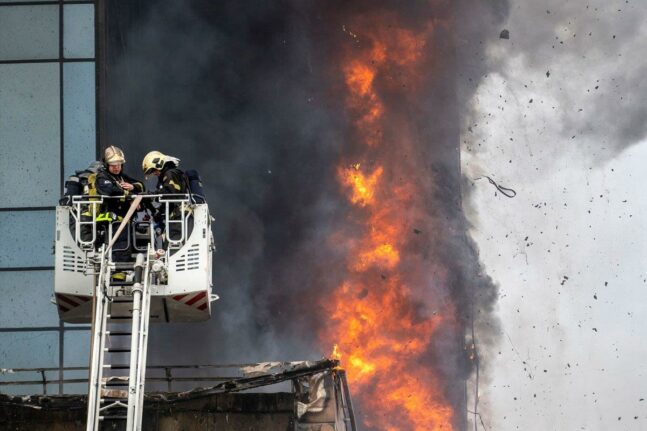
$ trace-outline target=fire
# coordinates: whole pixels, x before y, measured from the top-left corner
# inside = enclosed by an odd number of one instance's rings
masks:
[[[335,344],[333,348],[333,350],[330,356],[332,359],[341,360],[342,358],[342,356],[340,352],[337,344]]]
[[[349,116],[353,119],[353,147],[361,149],[362,158],[352,164],[342,160],[336,177],[352,208],[351,218],[363,228],[356,238],[348,239],[347,277],[335,290],[325,307],[331,323],[321,334],[322,342],[328,346],[334,345],[332,356],[342,361],[353,390],[364,410],[372,413],[363,419],[366,426],[376,429],[394,431],[451,430],[454,417],[453,409],[445,397],[438,377],[426,361],[439,325],[453,321],[454,310],[449,305],[444,312],[427,313],[422,298],[429,293],[421,275],[427,270],[420,255],[410,251],[413,217],[423,218],[425,211],[422,199],[426,191],[416,177],[419,173],[408,172],[401,166],[412,143],[405,123],[396,140],[386,137],[384,130],[402,119],[391,111],[388,101],[381,95],[383,90],[403,92],[405,97],[416,90],[417,81],[424,77],[420,64],[425,55],[426,44],[433,32],[432,26],[413,31],[391,23],[371,31],[376,25],[352,31],[353,41],[363,41],[360,49],[349,50],[341,68],[346,86],[346,105]]]
[[[378,245],[372,249],[360,252],[357,261],[350,267],[355,271],[362,271],[367,269],[371,266],[384,267],[390,269],[395,267],[398,263],[400,259],[399,252],[392,244],[386,243]]]
[[[353,204],[358,204],[362,206],[372,203],[373,201],[375,191],[375,187],[379,179],[383,172],[383,168],[379,167],[372,173],[368,175],[363,174],[360,170],[360,165],[356,164],[349,168],[340,170],[338,174],[341,179],[341,181],[352,188],[352,195],[350,199]]]

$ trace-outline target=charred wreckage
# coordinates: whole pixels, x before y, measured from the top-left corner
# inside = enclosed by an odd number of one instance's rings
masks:
[[[345,373],[336,360],[325,359],[318,361],[284,362],[270,362],[253,364],[218,366],[212,368],[237,369],[241,375],[236,377],[156,378],[150,380],[166,381],[170,386],[174,380],[220,381],[213,386],[198,388],[183,392],[150,392],[145,394],[144,401],[142,430],[191,430],[200,429],[285,431],[353,431],[357,429]],[[79,431],[86,428],[87,397],[82,395],[56,395],[14,396],[1,394],[0,399],[0,428],[14,431],[38,431],[42,430]],[[123,429],[124,423],[116,419],[108,419],[102,422],[103,429]],[[4,369],[3,374],[16,374],[48,370]],[[268,392],[271,385],[290,385],[290,391]],[[40,382],[23,380],[3,383],[3,385],[20,384],[35,384]],[[200,369],[206,366],[192,366],[187,368]]]

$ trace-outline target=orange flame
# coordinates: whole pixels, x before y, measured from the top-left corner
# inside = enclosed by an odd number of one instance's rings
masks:
[[[364,170],[359,162],[349,166],[344,162],[337,172],[338,180],[354,208],[352,216],[365,227],[359,237],[349,241],[350,252],[347,261],[348,278],[335,290],[325,308],[332,324],[321,333],[322,342],[334,346],[332,356],[343,361],[353,391],[366,411],[374,415],[363,419],[366,425],[376,429],[393,431],[452,430],[453,411],[443,394],[438,378],[423,361],[440,321],[452,322],[454,309],[447,309],[445,313],[425,313],[420,311],[420,304],[408,270],[417,261],[409,256],[407,246],[411,229],[407,225],[407,214],[423,211],[414,196],[423,195],[416,182],[401,174],[402,169],[394,159],[385,155],[393,151],[383,134],[380,125],[391,120],[388,105],[381,95],[381,86],[396,87],[400,91],[415,91],[416,80],[425,76],[418,69],[433,28],[429,27],[416,32],[390,24],[387,31],[370,31],[366,34],[352,33],[354,39],[367,41],[367,48],[354,52],[342,67],[347,90],[347,110],[354,119],[354,128],[367,160],[376,167]],[[404,131],[398,144],[404,149],[410,144]],[[406,81],[407,85],[394,85],[394,75]]]
[[[383,168],[379,167],[371,174],[367,175],[363,174],[359,169],[359,163],[349,168],[339,170],[338,174],[344,184],[348,186],[352,189],[352,195],[350,199],[353,204],[358,204],[362,206],[369,204],[373,202],[376,184],[383,172]]]

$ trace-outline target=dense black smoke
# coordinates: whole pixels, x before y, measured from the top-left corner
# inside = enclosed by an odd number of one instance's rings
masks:
[[[334,220],[338,204],[333,168],[341,143],[333,112],[325,105],[325,91],[321,57],[310,47],[309,20],[315,20],[285,1],[251,5],[244,2],[140,2],[135,10],[130,3],[111,3],[109,15],[110,61],[108,72],[108,141],[126,146],[130,160],[139,161],[147,151],[155,149],[180,157],[184,167],[196,168],[201,172],[214,218],[214,230],[219,250],[215,257],[214,290],[223,298],[214,305],[214,321],[204,325],[175,325],[164,329],[164,333],[193,335],[172,337],[175,348],[166,351],[168,338],[153,339],[151,350],[161,349],[153,357],[191,362],[248,361],[317,357],[323,354],[312,347],[312,328],[303,328],[302,334],[276,333],[304,320],[291,309],[271,309],[275,298],[309,291],[314,286],[326,291],[308,259],[325,259],[335,265],[320,246]],[[140,168],[135,161],[130,169]]]
[[[417,102],[398,100],[420,139],[420,148],[412,156],[412,166],[422,167],[418,175],[429,177],[434,186],[424,198],[431,218],[441,224],[425,232],[428,245],[444,251],[432,266],[446,268],[449,293],[463,327],[469,327],[474,311],[490,316],[497,290],[481,270],[475,248],[467,236],[467,224],[461,209],[459,142],[460,113],[484,72],[484,64],[461,56],[482,56],[486,40],[497,35],[496,27],[506,13],[505,2],[496,7],[473,0],[456,2],[336,1],[155,1],[108,2],[108,70],[106,84],[106,143],[123,146],[127,153],[127,173],[139,174],[139,162],[147,151],[158,150],[182,158],[182,166],[198,169],[202,175],[210,207],[215,218],[214,231],[218,247],[214,263],[214,291],[223,298],[213,305],[213,320],[207,323],[155,326],[151,332],[150,363],[205,363],[318,358],[329,350],[317,344],[316,331],[325,323],[316,306],[344,277],[345,250],[329,246],[330,233],[344,229],[348,208],[334,176],[339,161],[353,150],[350,120],[344,110],[343,78],[335,61],[340,44],[349,43],[344,27],[351,17],[381,9],[414,28],[432,20],[446,23],[434,42],[434,70]],[[429,360],[447,379],[446,393],[454,405],[464,407],[462,383],[472,369],[463,350],[463,335],[447,328],[448,338],[441,338]]]

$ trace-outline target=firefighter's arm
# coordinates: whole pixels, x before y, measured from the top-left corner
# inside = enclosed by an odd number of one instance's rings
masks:
[[[134,190],[138,193],[144,193],[145,189],[144,185],[142,182],[136,181],[132,183],[130,183],[134,186]]]
[[[132,192],[136,194],[139,193],[143,193],[145,190],[144,184],[142,182],[135,179],[126,175],[122,175],[126,182],[132,185],[133,187]]]
[[[124,190],[115,183],[105,176],[103,175],[97,175],[96,182],[96,188],[98,193],[102,195],[111,196],[119,196],[124,194]]]

